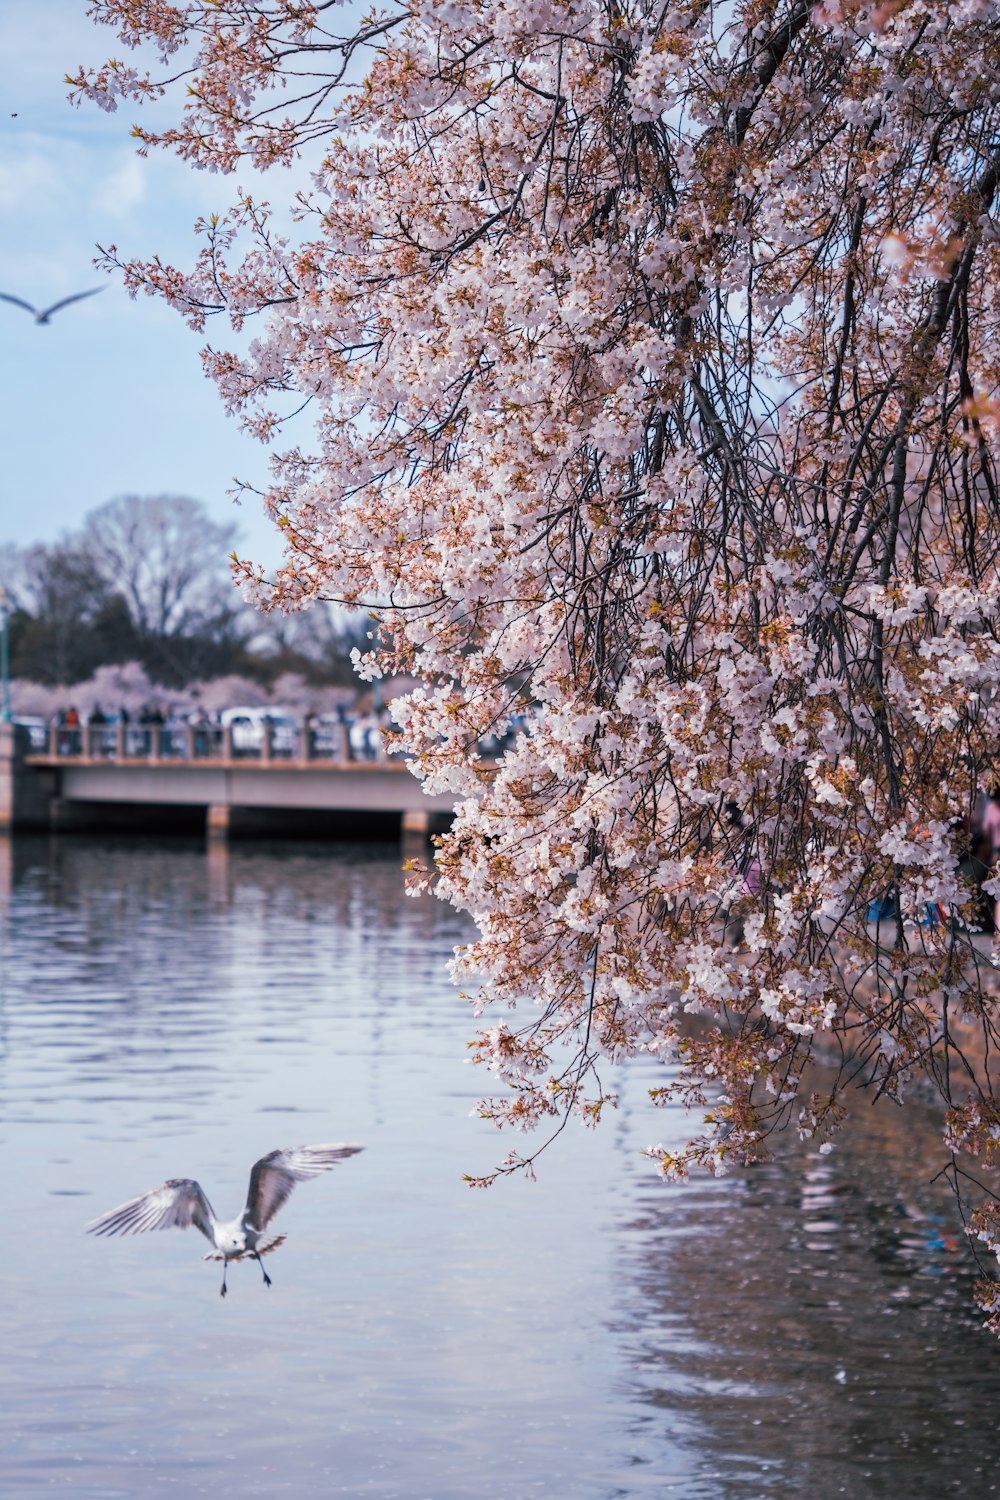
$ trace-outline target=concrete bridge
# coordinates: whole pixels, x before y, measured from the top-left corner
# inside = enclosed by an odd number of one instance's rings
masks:
[[[210,839],[224,839],[231,833],[349,832],[359,836],[390,831],[394,824],[405,833],[424,835],[446,826],[453,810],[454,797],[428,797],[402,761],[385,758],[376,744],[372,759],[352,759],[344,734],[318,742],[312,732],[300,731],[278,743],[269,726],[256,745],[234,745],[230,731],[214,730],[110,727],[53,730],[45,747],[33,746],[23,725],[0,725],[0,830],[22,828],[81,829],[203,826]]]

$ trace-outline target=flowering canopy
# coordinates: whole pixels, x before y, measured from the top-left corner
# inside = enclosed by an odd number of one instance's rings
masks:
[[[653,1152],[669,1177],[761,1157],[775,1128],[790,1121],[825,1145],[854,1084],[900,1102],[908,1079],[929,1078],[947,1104],[946,1168],[981,1240],[1000,1246],[1000,1208],[982,1182],[1000,1145],[1000,1103],[990,1065],[997,1011],[974,890],[959,869],[980,792],[1000,777],[1000,504],[992,446],[1000,414],[1000,7],[992,0],[672,0],[386,0],[365,12],[321,0],[92,0],[91,12],[132,46],[155,44],[163,76],[115,60],[70,82],[102,107],[180,92],[173,125],[134,134],[211,170],[305,162],[313,187],[295,198],[296,233],[279,233],[269,208],[242,191],[228,215],[199,225],[203,243],[192,271],[118,258],[129,288],[161,294],[198,328],[220,313],[244,334],[237,351],[203,353],[226,404],[272,447],[292,406],[315,413],[314,443],[276,452],[266,502],[288,542],[276,577],[241,563],[250,595],[288,608],[324,597],[368,605],[381,620],[362,674],[405,669],[428,683],[398,707],[404,742],[429,789],[456,793],[460,814],[437,852],[437,890],[476,917],[480,939],[456,958],[456,975],[502,1018],[480,1035],[473,1052],[507,1087],[483,1113],[518,1126],[597,1118],[608,1102],[601,1064],[643,1051],[675,1062],[657,1098],[682,1097],[706,1110],[704,1131],[681,1152]],[[530,724],[494,768],[476,746],[526,711]],[[1000,1310],[1000,1287],[982,1283],[983,1307]],[[806,1066],[816,1058],[828,1069],[819,1090]],[[532,1165],[514,1152],[501,1171]]]

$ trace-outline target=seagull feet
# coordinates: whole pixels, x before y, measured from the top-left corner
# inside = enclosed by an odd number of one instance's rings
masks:
[[[225,1298],[227,1294],[227,1288],[225,1283],[223,1283],[220,1290],[220,1296]]]
[[[263,1275],[263,1279],[265,1287],[270,1287],[272,1284],[272,1280],[264,1270]]]

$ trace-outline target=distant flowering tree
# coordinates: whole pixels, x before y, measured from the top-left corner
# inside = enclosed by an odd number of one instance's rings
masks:
[[[250,336],[202,355],[228,406],[272,446],[288,410],[309,402],[316,416],[313,446],[277,452],[266,503],[287,540],[286,562],[273,578],[242,564],[248,593],[270,607],[330,598],[369,605],[381,621],[361,673],[415,672],[429,684],[402,703],[403,738],[429,788],[458,795],[461,812],[437,853],[437,891],[476,917],[480,939],[456,957],[455,974],[501,1015],[474,1043],[474,1056],[507,1087],[482,1113],[520,1127],[597,1119],[609,1103],[603,1064],[644,1051],[673,1063],[655,1096],[700,1106],[705,1128],[682,1150],[653,1152],[668,1177],[759,1159],[786,1122],[825,1146],[855,1085],[900,1103],[908,1080],[929,1079],[946,1105],[945,1164],[974,1235],[1000,1247],[1000,1207],[989,1187],[1000,1143],[996,991],[962,859],[980,790],[1000,779],[1000,514],[994,446],[1000,418],[1000,6],[992,0],[733,0],[374,0],[370,10],[303,0],[92,0],[90,11],[131,45],[157,48],[163,76],[117,61],[73,77],[74,93],[106,107],[178,93],[173,125],[134,134],[211,170],[307,163],[313,186],[295,197],[296,234],[281,235],[268,208],[242,191],[228,214],[205,223],[193,270],[107,255],[133,290],[161,294],[198,329],[219,313]],[[526,708],[532,723],[495,770],[481,762],[476,743]],[[983,1280],[980,1302],[1000,1327],[1000,1284]],[[535,1154],[511,1153],[500,1170],[530,1169]]]

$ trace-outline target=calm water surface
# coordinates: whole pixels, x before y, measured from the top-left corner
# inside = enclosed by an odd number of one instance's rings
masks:
[[[570,1131],[542,1162],[539,1181],[470,1192],[460,1174],[490,1169],[508,1143],[470,1115],[481,1077],[464,1063],[470,1018],[444,975],[446,957],[469,930],[448,908],[403,898],[397,851],[351,846],[240,846],[224,849],[67,840],[21,840],[0,859],[0,1116],[6,1232],[0,1252],[0,1493],[4,1500],[54,1493],[105,1500],[165,1495],[367,1497],[377,1500],[590,1500],[667,1495],[704,1500],[998,1494],[1000,1347],[979,1330],[969,1303],[971,1278],[945,1194],[927,1185],[933,1129],[861,1105],[851,1136],[826,1158],[791,1144],[781,1161],[713,1183],[669,1189],[651,1177],[641,1147],[680,1136],[684,1119],[649,1108],[645,1090],[663,1077],[646,1064],[621,1073],[622,1110],[594,1135]],[[275,1285],[267,1292],[254,1265],[233,1266],[227,1301],[196,1233],[98,1240],[81,1232],[86,1220],[170,1176],[197,1176],[222,1215],[240,1207],[251,1161],[274,1146],[341,1139],[365,1141],[366,1153],[298,1191],[277,1222],[289,1240],[267,1263]]]

